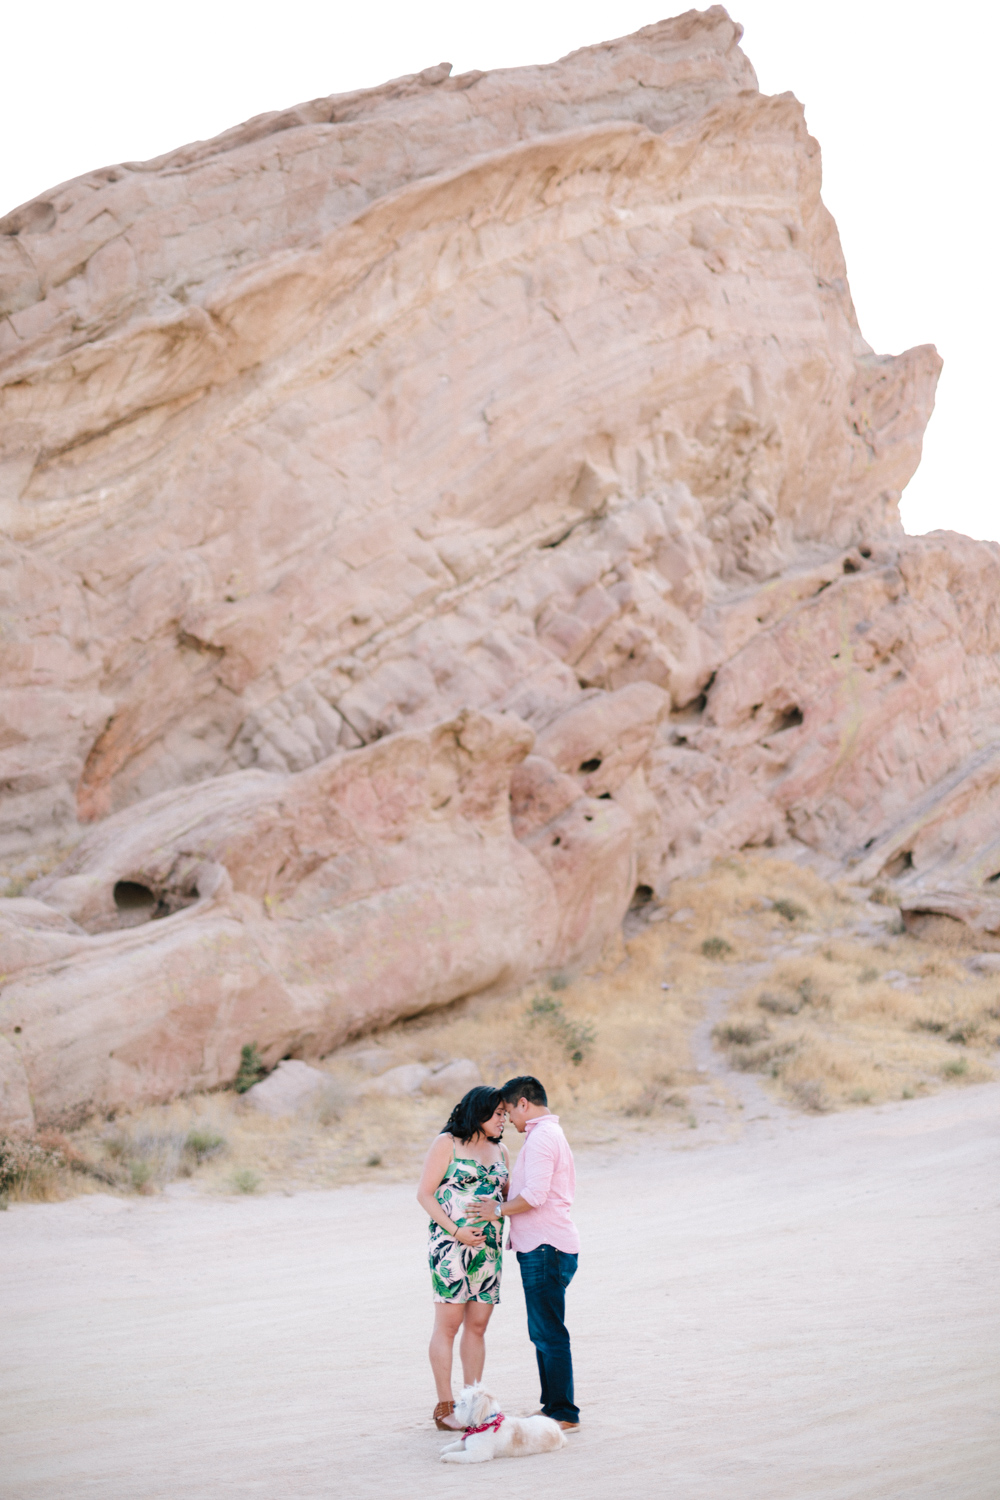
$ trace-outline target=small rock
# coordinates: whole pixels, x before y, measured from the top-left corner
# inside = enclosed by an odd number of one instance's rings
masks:
[[[327,1074],[298,1060],[282,1060],[268,1077],[252,1087],[242,1096],[245,1103],[274,1118],[285,1117],[294,1114],[310,1095],[330,1081]]]
[[[423,1081],[421,1088],[425,1094],[453,1096],[456,1101],[472,1088],[482,1083],[480,1068],[470,1059],[457,1059],[448,1062],[434,1069],[430,1076]]]
[[[1000,974],[1000,952],[976,953],[966,960],[966,966],[970,971],[982,975]]]
[[[386,1097],[403,1097],[416,1093],[431,1075],[431,1069],[421,1063],[412,1063],[398,1066],[366,1081],[358,1090],[359,1095],[374,1095]]]
[[[694,918],[695,914],[694,910],[690,908],[682,908],[677,911],[671,916],[669,920],[674,923],[685,923],[689,922]]]
[[[377,1075],[386,1071],[386,1064],[389,1060],[385,1050],[379,1047],[370,1047],[345,1055],[345,1059],[369,1075]]]

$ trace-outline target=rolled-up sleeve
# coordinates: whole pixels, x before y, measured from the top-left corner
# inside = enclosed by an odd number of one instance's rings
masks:
[[[553,1173],[558,1157],[558,1151],[554,1142],[550,1143],[543,1137],[539,1139],[531,1139],[524,1147],[524,1181],[519,1194],[534,1208],[541,1207],[548,1199]]]

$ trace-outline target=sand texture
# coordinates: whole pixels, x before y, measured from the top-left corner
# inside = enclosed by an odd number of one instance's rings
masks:
[[[569,1304],[584,1430],[566,1451],[480,1474],[479,1483],[526,1486],[537,1500],[611,1500],[625,1492],[707,1500],[995,1500],[1000,1472],[1000,1305],[994,1269],[1000,1217],[997,1089],[992,1084],[876,1110],[810,1119],[749,1102],[683,1143],[655,1135],[580,1152],[578,1216],[584,1248]],[[201,1497],[464,1496],[470,1479],[439,1467],[424,1346],[430,1322],[421,1219],[408,1185],[223,1200],[174,1189],[157,1199],[82,1198],[55,1205],[15,1206],[0,1218],[3,1466],[4,1499],[197,1500]],[[510,1413],[532,1410],[537,1392],[515,1262],[508,1256],[504,1296],[489,1335],[488,1377]]]

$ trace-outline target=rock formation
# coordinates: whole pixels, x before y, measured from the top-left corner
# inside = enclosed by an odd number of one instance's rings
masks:
[[[125,163],[68,183],[0,220],[0,525],[3,529],[2,846],[8,853],[84,836],[66,863],[21,899],[0,903],[0,1068],[8,1117],[54,1119],[227,1081],[249,1040],[268,1058],[314,1055],[392,1018],[587,959],[615,932],[637,884],[662,896],[673,877],[724,851],[794,837],[898,886],[914,930],[957,919],[1000,935],[1000,743],[1000,548],[944,533],[906,538],[896,504],[917,463],[940,363],[932,347],[876,356],[858,330],[836,229],[820,198],[820,157],[793,96],[762,97],[732,21],[715,5],[543,67],[452,77],[445,63],[373,90],[312,101],[147,163]]]

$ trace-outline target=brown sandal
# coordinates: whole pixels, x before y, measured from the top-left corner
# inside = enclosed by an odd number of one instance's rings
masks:
[[[455,1404],[453,1400],[438,1402],[431,1416],[439,1430],[457,1435],[461,1433],[463,1429],[451,1427],[442,1420],[454,1412]]]

